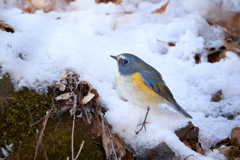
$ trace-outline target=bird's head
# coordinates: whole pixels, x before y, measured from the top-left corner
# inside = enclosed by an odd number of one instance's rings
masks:
[[[132,54],[126,53],[124,53],[116,56],[112,56],[111,54],[111,57],[115,59],[117,62],[118,72],[122,75],[130,75],[136,72],[139,72],[143,70],[147,67],[149,66],[146,63],[136,56]]]

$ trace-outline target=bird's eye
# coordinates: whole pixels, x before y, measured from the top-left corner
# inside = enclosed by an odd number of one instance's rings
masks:
[[[123,60],[124,65],[125,64],[128,64],[128,60],[124,59],[126,60]]]

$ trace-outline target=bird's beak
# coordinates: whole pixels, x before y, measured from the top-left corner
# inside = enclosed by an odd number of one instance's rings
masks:
[[[110,55],[110,56],[116,60],[118,60],[116,56]]]

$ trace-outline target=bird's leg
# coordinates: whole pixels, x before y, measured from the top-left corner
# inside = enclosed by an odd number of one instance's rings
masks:
[[[147,112],[145,118],[143,122],[137,125],[142,125],[139,131],[136,132],[137,135],[143,128],[144,126],[146,132],[146,126],[145,125],[149,122],[146,122],[146,121],[148,114],[148,113],[150,109],[150,107],[147,107]]]

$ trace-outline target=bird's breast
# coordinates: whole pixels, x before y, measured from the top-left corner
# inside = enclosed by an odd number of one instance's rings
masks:
[[[121,99],[130,101],[134,103],[139,106],[145,107],[150,106],[148,107],[158,106],[159,103],[162,103],[166,100],[160,96],[153,90],[147,86],[144,82],[144,80],[141,75],[140,73],[135,73],[131,75],[126,76],[122,75],[119,72],[118,74],[117,72],[115,81],[116,89]]]

